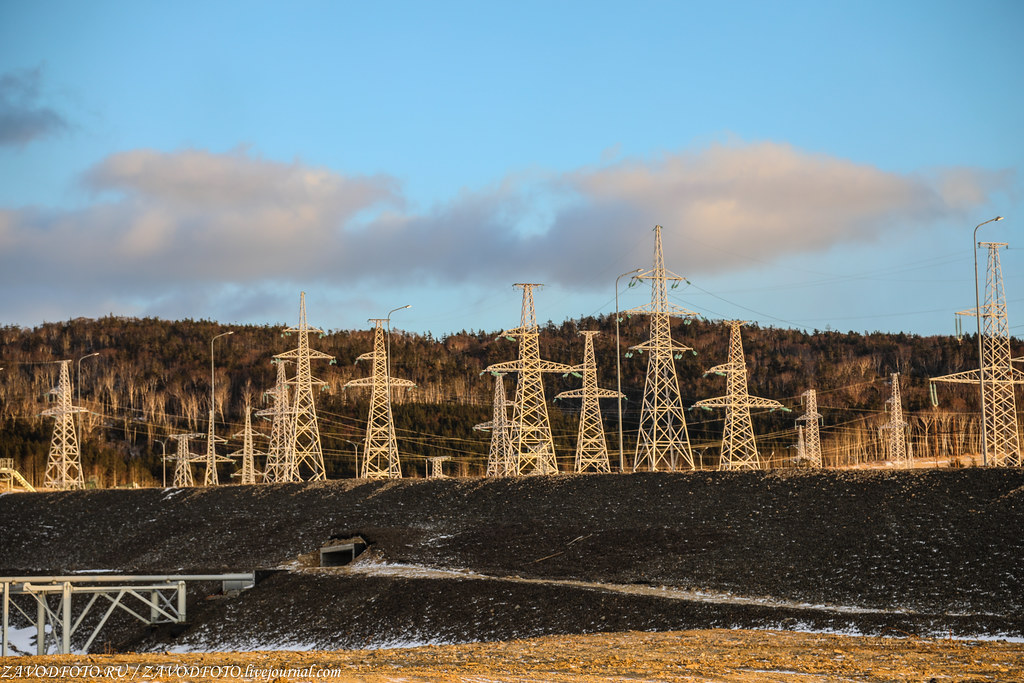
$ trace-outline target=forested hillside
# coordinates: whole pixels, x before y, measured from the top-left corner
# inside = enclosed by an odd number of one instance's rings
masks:
[[[45,324],[33,329],[0,327],[0,457],[10,457],[31,482],[42,482],[53,421],[40,416],[59,374],[58,360],[71,359],[76,392],[89,412],[81,415],[83,464],[87,480],[98,486],[159,483],[162,475],[160,457],[172,433],[206,431],[210,391],[210,339],[230,329],[234,334],[215,345],[217,434],[228,437],[241,431],[247,396],[255,409],[267,407],[263,393],[272,388],[276,373],[271,357],[296,346],[296,337],[271,326],[225,326],[209,321],[108,318]],[[879,432],[890,391],[889,374],[900,371],[903,399],[914,455],[956,457],[977,450],[977,390],[965,385],[937,385],[938,407],[932,405],[927,378],[977,367],[974,338],[799,331],[751,326],[743,328],[750,394],[779,400],[794,412],[755,413],[754,424],[762,454],[778,467],[791,464],[801,392],[817,389],[826,461],[835,466],[885,458]],[[483,370],[490,364],[516,358],[518,345],[495,332],[462,332],[438,338],[395,331],[391,335],[392,375],[414,381],[417,387],[394,391],[394,418],[406,476],[422,476],[425,455],[451,455],[445,470],[454,475],[479,475],[484,471],[489,435],[472,427],[491,418],[494,378]],[[314,363],[314,375],[327,383],[317,403],[328,477],[353,477],[356,449],[361,449],[370,390],[341,388],[347,381],[370,374],[369,363],[355,363],[356,356],[372,350],[372,331],[328,331],[322,338],[312,337],[310,345],[336,358],[336,364]],[[724,378],[703,372],[727,359],[728,329],[720,323],[676,321],[672,337],[696,350],[676,362],[684,404],[726,393]],[[601,329],[595,343],[601,386],[615,388],[615,321],[611,316],[544,325],[540,340],[542,358],[568,364],[581,363],[584,344],[578,330]],[[648,338],[648,319],[637,317],[621,321],[622,378],[626,463],[635,444],[647,362],[642,354],[626,358],[627,348]],[[570,468],[575,446],[579,401],[550,401],[557,392],[580,386],[577,377],[551,374],[545,380],[558,458],[563,469]],[[723,423],[722,411],[689,411],[690,441],[707,466],[716,462]],[[615,400],[603,404],[610,449],[617,465],[618,427]],[[241,447],[236,438],[220,450],[227,454]],[[1014,340],[1014,356],[1024,355],[1022,344]],[[269,432],[269,423],[257,419],[257,426]],[[505,381],[511,398],[515,378]],[[234,467],[225,464],[223,481]]]

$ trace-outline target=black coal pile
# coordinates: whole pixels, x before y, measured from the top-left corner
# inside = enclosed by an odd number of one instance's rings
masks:
[[[887,472],[714,472],[377,482],[348,480],[306,484],[190,489],[92,491],[0,495],[0,575],[51,574],[101,570],[130,573],[191,573],[281,570],[235,598],[191,600],[187,630],[111,628],[107,644],[122,648],[242,649],[262,647],[341,647],[514,638],[554,633],[720,627],[768,627],[897,634],[1024,636],[1024,470],[967,469]],[[370,547],[349,567],[315,568],[318,548],[329,539],[362,536]]]

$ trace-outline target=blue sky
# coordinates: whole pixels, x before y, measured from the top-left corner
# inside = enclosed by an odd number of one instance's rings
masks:
[[[535,299],[540,322],[613,311],[616,275],[652,263],[654,223],[663,225],[667,266],[693,283],[673,292],[674,302],[714,318],[742,318],[768,325],[822,329],[952,333],[953,311],[973,307],[971,230],[997,214],[1007,219],[981,228],[979,239],[1011,243],[1001,257],[1013,333],[1024,330],[1024,211],[1022,206],[1024,5],[1018,2],[770,2],[262,3],[6,2],[0,4],[0,323],[22,325],[107,314],[215,319],[225,323],[295,323],[299,290],[305,290],[310,323],[329,329],[363,328],[395,307],[394,327],[416,331],[495,330],[518,325],[520,295],[513,282],[545,282]],[[643,304],[650,290],[622,288],[621,308]]]

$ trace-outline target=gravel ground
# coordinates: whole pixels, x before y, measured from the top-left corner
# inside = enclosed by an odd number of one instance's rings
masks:
[[[5,677],[21,681],[64,681],[108,683],[119,678],[146,682],[187,680],[197,683],[226,683],[246,681],[330,681],[370,683],[472,682],[479,683],[585,683],[601,681],[632,682],[806,683],[852,681],[863,683],[920,682],[1019,681],[1024,670],[1024,644],[859,637],[767,631],[687,631],[656,633],[624,633],[584,636],[555,636],[519,641],[389,650],[330,652],[251,652],[247,653],[55,656],[32,659],[27,670],[7,670]],[[14,668],[23,661],[10,662]]]

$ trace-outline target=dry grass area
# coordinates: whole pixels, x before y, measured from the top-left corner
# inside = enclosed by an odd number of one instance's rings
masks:
[[[114,680],[157,681],[358,681],[362,683],[449,681],[494,682],[678,681],[777,682],[850,681],[1024,681],[1024,644],[1014,643],[863,637],[764,631],[703,630],[659,633],[620,633],[577,636],[551,636],[519,641],[367,651],[303,652],[239,652],[196,654],[128,654],[7,658],[0,676],[17,680],[109,681]],[[17,665],[31,667],[26,675],[14,676]],[[67,667],[94,667],[90,676]]]

